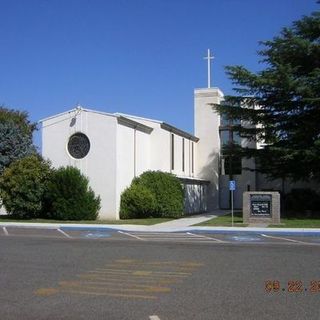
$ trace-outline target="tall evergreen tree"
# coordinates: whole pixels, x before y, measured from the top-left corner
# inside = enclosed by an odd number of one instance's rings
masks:
[[[305,16],[294,22],[290,28],[283,28],[280,34],[269,41],[262,42],[263,49],[257,53],[262,57],[261,61],[265,66],[263,70],[255,73],[248,70],[242,66],[226,66],[227,73],[235,86],[236,95],[226,96],[224,105],[214,105],[214,109],[231,120],[241,120],[242,125],[234,126],[233,130],[238,131],[241,136],[251,141],[264,144],[262,148],[243,147],[241,150],[237,149],[238,155],[249,158],[255,157],[258,170],[274,178],[290,178],[294,180],[302,179],[307,180],[311,178],[320,180],[320,23],[320,12],[314,12],[309,16]]]
[[[17,160],[30,155],[36,152],[35,148],[32,141],[32,137],[33,133],[36,128],[36,125],[28,120],[28,115],[27,113],[0,107],[0,176],[5,168],[9,166],[14,160]]]

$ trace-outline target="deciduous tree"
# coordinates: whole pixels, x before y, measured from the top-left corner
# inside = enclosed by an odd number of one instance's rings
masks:
[[[10,165],[14,160],[17,160],[35,153],[36,151],[32,141],[32,135],[35,129],[36,129],[36,125],[28,120],[28,115],[27,113],[0,107],[0,176],[4,169]]]

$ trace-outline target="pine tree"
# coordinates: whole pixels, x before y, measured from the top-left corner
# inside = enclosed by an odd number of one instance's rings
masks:
[[[265,67],[261,72],[251,72],[242,66],[226,66],[227,73],[235,86],[236,95],[225,97],[224,105],[214,105],[214,109],[231,121],[241,121],[242,125],[233,126],[233,130],[239,132],[240,136],[252,142],[263,143],[263,148],[242,147],[241,150],[237,149],[238,156],[250,158],[254,157],[256,161],[258,170],[273,178],[290,178],[294,180],[320,179],[320,22],[320,12],[314,12],[309,16],[305,16],[294,22],[290,28],[283,28],[280,34],[269,41],[261,42],[263,49],[258,52]]]

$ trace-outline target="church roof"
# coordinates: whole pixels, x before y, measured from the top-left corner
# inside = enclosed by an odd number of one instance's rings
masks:
[[[199,142],[199,138],[189,133],[171,125],[162,121],[157,120],[153,119],[145,118],[132,115],[125,114],[121,113],[115,113],[115,115],[120,115],[129,118],[134,118],[132,119],[147,121],[155,123],[160,124],[161,128],[170,132],[174,133],[191,140],[195,142]]]
[[[115,114],[98,111],[90,109],[84,108],[82,106],[78,105],[77,107],[70,110],[65,111],[61,113],[50,116],[45,118],[38,121],[40,123],[53,119],[57,117],[59,117],[63,115],[69,114],[73,112],[81,111],[97,113],[100,114],[113,117],[117,117]]]
[[[98,111],[81,107],[82,106],[78,106],[72,109],[52,116],[39,120],[39,123],[41,123],[69,113],[82,111],[96,113],[107,116],[116,117],[119,123],[131,126],[148,133],[152,132],[153,128],[139,122],[139,120],[144,121],[155,123],[159,124],[161,128],[168,131],[176,134],[196,142],[200,139],[191,134],[178,128],[171,125],[162,121],[146,118],[120,113],[109,113],[101,111]]]

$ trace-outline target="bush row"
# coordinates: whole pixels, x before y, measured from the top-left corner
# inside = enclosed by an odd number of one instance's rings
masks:
[[[8,213],[14,217],[19,218],[46,218],[64,220],[92,220],[96,219],[100,208],[100,198],[96,197],[89,185],[88,179],[77,169],[73,167],[62,167],[58,169],[53,169],[48,161],[43,160],[39,155],[33,155],[16,161],[6,168],[0,178],[0,197]]]
[[[123,219],[153,217],[181,217],[183,214],[183,206],[184,196],[181,184],[178,178],[171,174],[158,171],[148,171],[133,180],[129,188],[124,191],[121,196],[120,216]]]
[[[313,190],[306,188],[305,189],[301,188],[302,189],[294,189],[289,193],[283,196],[282,201],[282,207],[283,215],[287,217],[303,217],[310,216],[316,218],[320,218],[320,194]]]

